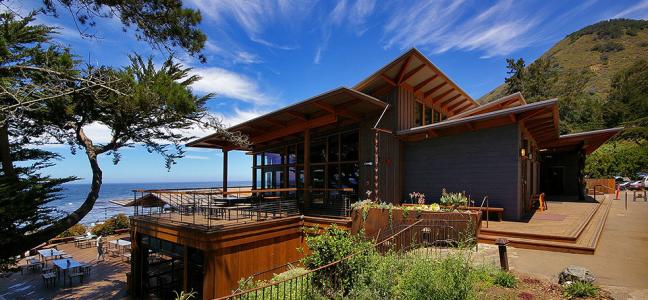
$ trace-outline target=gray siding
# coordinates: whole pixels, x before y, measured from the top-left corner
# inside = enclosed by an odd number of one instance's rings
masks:
[[[520,219],[522,215],[522,206],[519,200],[519,174],[518,154],[520,134],[518,124],[506,126],[491,128],[456,135],[404,143],[403,156],[403,178],[402,201],[409,201],[409,192],[425,192],[428,203],[437,202],[444,187],[451,192],[466,191],[478,205],[485,194],[489,196],[491,206],[504,208],[504,218],[509,219]]]

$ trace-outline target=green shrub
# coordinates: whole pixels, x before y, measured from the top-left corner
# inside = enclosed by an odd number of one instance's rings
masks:
[[[593,297],[598,295],[599,289],[598,287],[591,283],[580,281],[574,281],[573,283],[565,286],[563,292],[563,296],[570,299],[577,297]]]
[[[502,271],[498,271],[495,275],[493,281],[494,284],[504,287],[509,288],[514,288],[516,287],[518,282],[516,277],[512,274],[508,272]]]
[[[121,213],[115,216],[114,216],[107,220],[102,224],[98,224],[93,227],[91,231],[93,234],[105,236],[109,235],[114,234],[116,229],[126,229],[130,226],[128,217],[124,214]]]
[[[424,257],[417,257],[409,262],[410,264],[403,274],[395,288],[395,292],[396,298],[405,299],[473,299],[475,296],[474,288],[475,278],[472,274],[472,268],[470,258],[462,253],[456,253],[441,257],[436,258]]]
[[[607,52],[617,52],[621,51],[625,49],[624,45],[618,42],[611,41],[607,41],[607,42],[597,44],[590,50],[592,51],[596,51],[604,53]]]
[[[78,223],[77,223],[58,235],[59,238],[68,237],[83,235],[87,232],[87,227],[82,224]]]
[[[370,241],[366,241],[357,235],[353,235],[348,231],[333,225],[326,229],[320,234],[309,234],[306,238],[306,244],[312,253],[301,260],[306,268],[312,270],[339,260],[355,253],[355,255],[332,267],[324,269],[313,274],[312,281],[313,286],[319,289],[322,294],[328,297],[338,296],[338,297],[347,295],[350,290],[354,286],[364,269],[368,267],[370,258],[375,251]]]
[[[401,257],[391,251],[383,255],[376,253],[370,257],[369,262],[364,271],[360,276],[349,297],[355,299],[395,299],[394,291],[400,279],[400,276],[409,265],[408,260]]]
[[[243,295],[240,299],[244,300],[261,299],[313,299],[312,295],[307,287],[309,282],[307,278],[297,278],[297,279],[284,282],[276,285],[271,289],[264,289],[254,293]],[[263,286],[299,276],[305,274],[308,270],[301,268],[291,268],[290,270],[274,275],[270,281],[262,280],[252,282],[245,279],[241,279],[238,284],[239,286],[239,291],[243,291]]]

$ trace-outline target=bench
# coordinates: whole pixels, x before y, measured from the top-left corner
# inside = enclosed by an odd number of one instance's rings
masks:
[[[498,217],[498,220],[501,221],[503,220],[503,216],[504,208],[496,207],[460,207],[460,209],[464,209],[468,210],[479,211],[486,213],[486,214],[491,213],[496,213]]]

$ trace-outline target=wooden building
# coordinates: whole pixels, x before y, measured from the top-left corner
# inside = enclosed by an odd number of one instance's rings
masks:
[[[557,100],[528,103],[519,92],[481,106],[416,49],[411,49],[352,88],[341,87],[234,126],[228,130],[248,135],[251,145],[243,147],[231,143],[218,133],[191,142],[187,146],[222,149],[224,155],[223,188],[212,195],[228,196],[227,159],[229,151],[244,151],[253,156],[251,194],[287,202],[279,203],[279,218],[265,219],[249,214],[252,222],[230,224],[231,220],[216,221],[216,226],[199,227],[195,218],[187,225],[173,217],[133,216],[133,283],[136,288],[148,289],[151,279],[146,277],[146,255],[152,247],[176,255],[182,262],[182,288],[198,290],[204,298],[226,295],[236,288],[238,279],[296,260],[301,256],[293,248],[303,246],[303,233],[298,229],[306,223],[350,225],[348,217],[351,202],[369,197],[377,201],[398,204],[410,201],[408,193],[424,192],[429,202],[436,202],[443,187],[452,192],[465,191],[473,200],[489,196],[490,205],[504,208],[504,218],[515,220],[532,211],[530,199],[533,194],[543,192],[584,197],[583,167],[584,157],[622,129],[618,128],[579,134],[559,135]]]

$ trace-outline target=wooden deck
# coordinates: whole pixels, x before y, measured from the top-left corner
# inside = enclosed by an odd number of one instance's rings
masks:
[[[285,214],[261,213],[259,214],[253,213],[251,218],[248,213],[244,214],[237,210],[232,210],[229,219],[216,218],[214,217],[210,218],[202,214],[183,214],[176,212],[134,216],[135,217],[153,223],[174,226],[194,227],[196,229],[208,231],[213,230],[221,230],[229,227],[248,224],[252,224],[261,221],[285,217],[289,216]]]
[[[126,273],[130,271],[130,264],[118,257],[110,257],[107,253],[104,261],[96,262],[97,251],[95,247],[79,249],[72,243],[58,245],[58,250],[63,250],[79,262],[89,263],[92,267],[90,278],[86,279],[81,284],[76,279],[70,288],[68,283],[64,288],[62,277],[56,281],[56,286],[45,288],[40,271],[25,270],[23,274],[19,272],[13,273],[8,278],[0,278],[0,299],[126,299]],[[117,237],[111,236],[108,240],[116,239],[128,235],[121,235]],[[19,264],[25,264],[24,260]]]
[[[542,212],[538,211],[528,220],[517,222],[506,221],[502,222],[490,222],[487,229],[483,223],[479,238],[481,242],[494,243],[497,238],[507,237],[510,246],[516,247],[565,252],[594,254],[597,243],[606,221],[611,203],[610,197],[606,198],[596,203],[548,201],[548,210]]]

